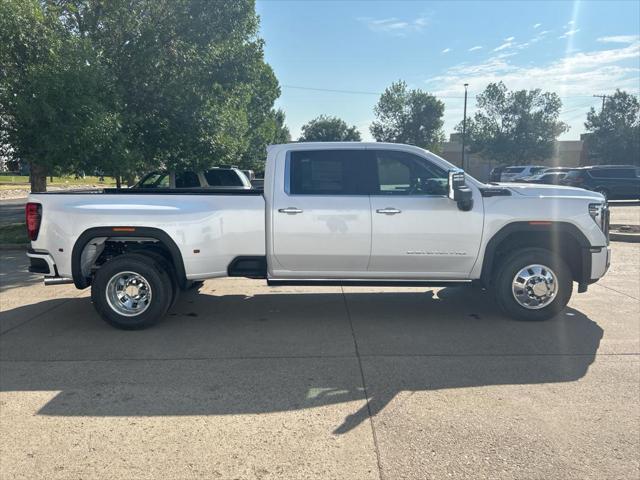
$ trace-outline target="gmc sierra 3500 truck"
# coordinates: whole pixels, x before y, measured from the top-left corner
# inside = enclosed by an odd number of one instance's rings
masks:
[[[574,281],[580,293],[606,273],[610,259],[607,203],[602,195],[577,188],[532,184],[483,184],[434,154],[416,147],[397,144],[344,142],[283,144],[269,147],[263,190],[106,190],[94,193],[53,193],[31,194],[25,210],[30,242],[30,271],[45,274],[45,284],[74,283],[79,290],[91,286],[91,297],[97,311],[112,326],[127,329],[145,328],[161,319],[178,294],[194,282],[216,277],[235,276],[266,279],[269,285],[415,285],[440,286],[477,283],[493,291],[498,304],[510,316],[530,320],[544,320],[560,312],[571,298]]]

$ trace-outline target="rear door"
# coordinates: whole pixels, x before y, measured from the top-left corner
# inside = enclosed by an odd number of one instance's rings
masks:
[[[320,278],[343,277],[366,272],[371,248],[371,210],[367,188],[363,180],[366,151],[362,149],[337,149],[333,150],[300,150],[287,153],[284,172],[286,188],[274,191],[272,221],[272,237],[274,258],[277,264],[271,266],[273,277],[311,277]]]
[[[371,196],[372,222],[372,241],[371,256],[368,271],[379,273],[380,277],[397,278],[446,279],[462,279],[468,276],[478,255],[483,227],[483,203],[478,189],[473,186],[474,204],[470,211],[460,211],[456,203],[447,197],[448,172],[426,158],[405,151],[382,150],[370,150],[377,175],[375,190]]]

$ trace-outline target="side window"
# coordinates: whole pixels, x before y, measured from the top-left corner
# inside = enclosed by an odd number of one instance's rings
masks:
[[[366,194],[366,182],[362,182],[364,173],[363,169],[366,152],[362,150],[323,150],[321,151],[295,151],[291,152],[289,161],[290,189],[289,193],[296,195],[353,195]]]
[[[205,172],[205,178],[209,186],[216,187],[218,186],[223,187],[231,187],[244,186],[242,180],[239,176],[234,170],[217,169],[213,169]]]
[[[372,152],[376,159],[378,180],[376,194],[381,195],[447,195],[448,176],[447,171],[434,165],[426,159],[410,153],[387,150],[377,150]]]
[[[200,184],[198,176],[195,172],[191,171],[187,171],[183,172],[177,173],[176,174],[175,178],[176,188],[195,188],[200,187]]]
[[[168,173],[154,173],[149,175],[141,181],[139,186],[142,188],[170,188],[170,179]]]

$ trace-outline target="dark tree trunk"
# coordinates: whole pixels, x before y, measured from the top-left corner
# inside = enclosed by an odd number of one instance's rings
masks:
[[[132,187],[135,183],[135,179],[134,175],[130,174],[127,174],[126,177],[126,182],[128,187]]]
[[[116,175],[115,177],[116,183],[116,188],[119,189],[121,188],[121,177],[120,175]]]
[[[32,162],[30,165],[30,184],[32,193],[41,192],[46,192],[47,178],[47,173],[46,169],[42,166]]]

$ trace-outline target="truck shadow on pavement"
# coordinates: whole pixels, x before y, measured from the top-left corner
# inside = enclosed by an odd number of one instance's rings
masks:
[[[128,333],[110,328],[96,316],[88,298],[74,298],[59,304],[55,299],[1,313],[30,319],[38,306],[39,315],[0,336],[0,390],[4,392],[32,391],[47,394],[35,411],[41,415],[66,416],[153,416],[257,414],[304,410],[353,402],[353,412],[331,430],[337,434],[346,433],[380,412],[400,393],[504,385],[517,386],[576,381],[583,377],[594,360],[604,331],[583,313],[570,308],[551,321],[535,323],[513,321],[500,315],[485,293],[452,287],[436,291],[396,291],[374,292],[352,289],[345,293],[270,292],[266,289],[252,295],[218,295],[214,289],[206,294],[186,293],[163,322],[149,330]],[[42,303],[53,303],[49,312]]]

